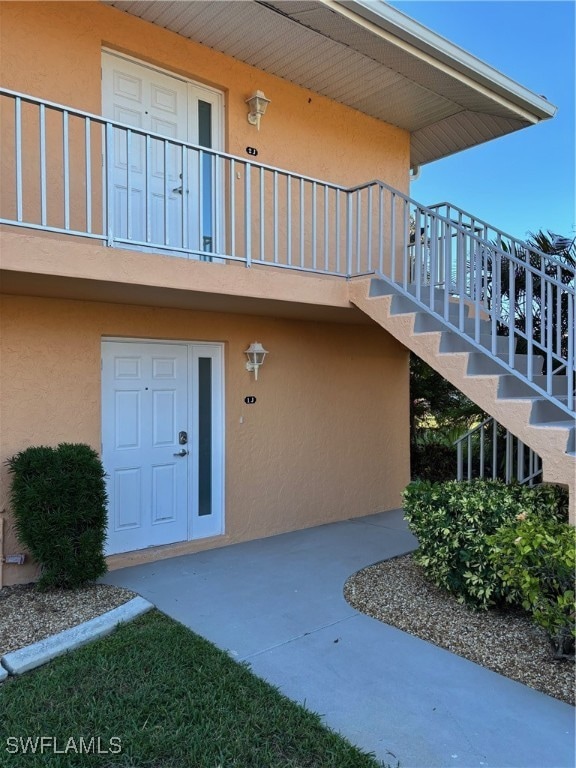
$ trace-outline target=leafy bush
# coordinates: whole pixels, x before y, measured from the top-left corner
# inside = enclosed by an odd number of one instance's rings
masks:
[[[13,476],[11,499],[17,535],[41,567],[41,575],[38,585],[40,589],[53,588],[76,588],[103,575],[107,569],[103,553],[106,524],[106,494],[104,480],[105,474],[99,457],[89,446],[81,444],[61,444],[56,448],[42,446],[29,448],[17,454],[6,462]]]
[[[567,502],[565,491],[554,486],[538,486],[533,488],[517,485],[506,485],[499,481],[476,480],[469,482],[448,481],[443,483],[417,482],[408,486],[403,494],[405,514],[410,528],[419,541],[419,547],[414,557],[432,581],[455,595],[459,602],[464,602],[475,608],[485,608],[505,600],[505,589],[494,564],[489,557],[491,546],[486,538],[504,524],[514,521],[517,515],[531,513],[556,520],[562,519]]]
[[[536,623],[547,630],[558,656],[570,655],[574,652],[576,611],[575,596],[576,541],[576,529],[569,524],[552,519],[543,519],[537,516],[521,514],[519,518],[501,527],[488,541],[492,548],[490,559],[505,588],[505,597],[510,602],[520,603],[525,609],[531,612]]]

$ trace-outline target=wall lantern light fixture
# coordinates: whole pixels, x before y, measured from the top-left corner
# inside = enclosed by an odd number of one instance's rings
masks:
[[[263,92],[258,89],[246,102],[249,107],[249,112],[247,117],[248,121],[251,125],[256,125],[259,131],[260,126],[260,119],[266,112],[267,107],[270,102],[270,99],[266,98]]]
[[[260,342],[254,342],[250,344],[249,348],[245,350],[248,360],[246,364],[246,370],[254,372],[255,380],[258,380],[258,369],[263,363],[267,352]]]

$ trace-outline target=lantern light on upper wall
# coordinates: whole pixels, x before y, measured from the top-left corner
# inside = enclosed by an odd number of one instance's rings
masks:
[[[249,112],[247,117],[248,121],[251,125],[256,125],[259,131],[260,126],[260,119],[266,112],[267,107],[270,102],[270,99],[266,98],[263,92],[258,89],[246,102],[249,106]]]

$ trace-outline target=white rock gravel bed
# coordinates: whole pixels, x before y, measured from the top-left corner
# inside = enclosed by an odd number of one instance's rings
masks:
[[[437,645],[514,680],[573,705],[575,701],[574,663],[570,661],[554,661],[552,648],[545,632],[533,624],[525,613],[517,611],[499,611],[475,612],[460,604],[451,596],[428,582],[419,566],[408,555],[379,563],[364,569],[348,579],[344,589],[344,597],[356,609],[377,619]]]
[[[128,590],[104,584],[94,584],[78,590],[57,590],[45,592],[37,592],[33,585],[21,585],[5,587],[0,591],[0,656],[17,649],[24,647],[101,615],[131,600],[136,594]]]

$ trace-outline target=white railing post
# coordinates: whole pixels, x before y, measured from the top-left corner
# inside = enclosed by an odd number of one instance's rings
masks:
[[[114,225],[114,198],[113,175],[113,127],[110,122],[106,122],[105,126],[105,156],[106,178],[106,223],[107,245],[112,248],[114,244],[114,233],[113,229]]]
[[[348,193],[346,201],[346,276],[350,279],[352,271],[352,214],[353,210],[352,206],[353,204],[352,193]]]

